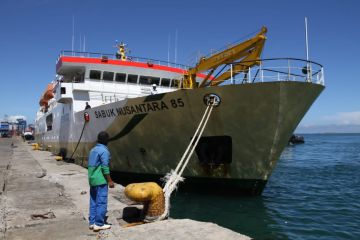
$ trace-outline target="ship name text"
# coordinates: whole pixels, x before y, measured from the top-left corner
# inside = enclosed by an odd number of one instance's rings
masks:
[[[167,103],[164,101],[159,101],[147,102],[139,104],[131,105],[117,108],[113,108],[97,110],[94,113],[96,118],[105,118],[128,115],[146,113],[160,111],[169,110],[169,108],[180,108],[184,107],[184,103],[182,99],[178,98],[179,99],[172,99]]]

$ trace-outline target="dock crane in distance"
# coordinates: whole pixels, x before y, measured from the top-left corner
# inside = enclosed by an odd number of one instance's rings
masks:
[[[259,65],[261,63],[260,56],[262,52],[266,39],[265,35],[267,31],[267,27],[262,27],[260,32],[252,38],[245,41],[237,44],[222,51],[214,54],[209,57],[202,57],[195,67],[189,69],[184,75],[183,88],[191,88],[204,87],[209,85],[212,86],[216,86],[223,82],[231,77],[231,71],[233,71],[233,75],[239,74],[241,72],[246,72],[251,67],[255,65]],[[208,82],[212,75],[218,67],[222,65],[231,63],[240,59],[241,59],[230,71],[230,69],[223,73],[219,76],[215,78],[211,79],[211,83]],[[196,79],[196,74],[206,71],[209,71],[207,75],[201,83],[197,84]]]

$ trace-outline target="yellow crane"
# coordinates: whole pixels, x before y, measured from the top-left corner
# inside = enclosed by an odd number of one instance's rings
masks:
[[[262,27],[261,31],[256,35],[252,38],[245,41],[237,44],[222,51],[214,54],[209,57],[202,57],[195,67],[191,68],[184,74],[183,88],[192,88],[208,86],[209,85],[214,86],[218,85],[231,77],[231,70],[234,75],[248,71],[249,68],[255,65],[260,65],[260,56],[262,52],[266,37],[265,35],[267,31],[267,27]],[[223,73],[219,76],[214,79],[211,79],[210,85],[208,82],[211,76],[218,67],[222,65],[231,63],[238,60],[241,60],[237,64],[233,66],[233,69],[230,69]],[[196,79],[196,74],[206,71],[209,71],[207,75],[203,81],[197,84]]]

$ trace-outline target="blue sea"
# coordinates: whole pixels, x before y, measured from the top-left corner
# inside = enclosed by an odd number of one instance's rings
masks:
[[[353,239],[360,240],[360,134],[304,134],[305,143],[286,147],[262,195],[258,197],[237,197],[206,195],[180,191],[173,195],[171,200],[172,204],[171,213],[171,218],[188,218],[203,221],[209,221],[256,239],[336,239]]]

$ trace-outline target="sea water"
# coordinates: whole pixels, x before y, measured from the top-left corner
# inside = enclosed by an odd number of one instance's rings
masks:
[[[304,134],[305,143],[286,147],[262,195],[258,197],[237,197],[197,194],[193,192],[177,192],[172,198],[171,218],[188,218],[203,221],[209,221],[257,239],[356,239],[360,239],[360,134]]]

